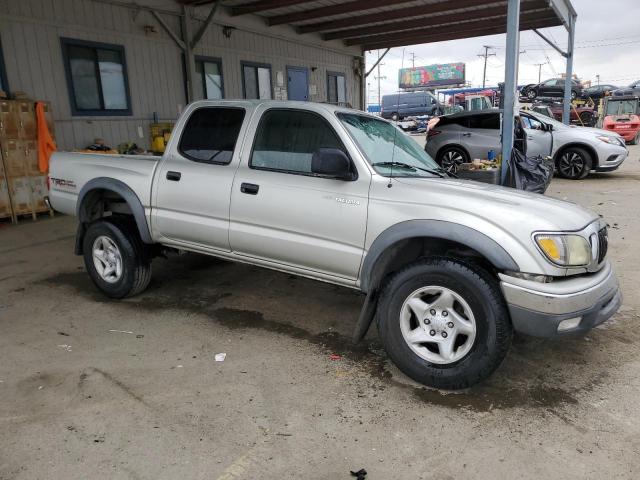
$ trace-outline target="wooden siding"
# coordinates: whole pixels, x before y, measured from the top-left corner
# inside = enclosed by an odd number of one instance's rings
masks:
[[[156,112],[160,121],[174,121],[186,103],[183,70],[182,52],[148,11],[140,11],[90,0],[0,0],[0,35],[10,90],[24,92],[31,98],[51,101],[54,114],[56,136],[59,148],[67,150],[81,148],[93,142],[94,138],[103,138],[111,147],[129,140],[149,148],[149,124]],[[221,8],[214,24],[210,25],[195,51],[196,55],[221,57],[223,65],[225,98],[242,98],[241,61],[268,63],[272,66],[272,85],[276,87],[277,72],[281,72],[286,86],[286,66],[309,67],[309,83],[316,86],[316,94],[309,97],[313,101],[326,101],[326,71],[344,72],[347,83],[347,101],[359,108],[359,83],[354,73],[354,62],[358,53],[335,42],[326,46],[310,36],[298,36],[291,29],[275,28],[267,30],[256,17],[230,19]],[[72,117],[60,43],[62,37],[116,44],[124,46],[131,94],[132,115],[119,117]],[[179,36],[181,30],[179,18],[168,15],[162,17]],[[196,31],[206,13],[206,9],[197,9],[191,30]],[[222,22],[239,25],[227,39],[223,33]],[[156,33],[145,34],[144,25],[154,25]],[[138,126],[142,129],[144,139],[138,137]],[[158,5],[167,6],[167,1],[159,1]],[[244,29],[240,19],[248,25]]]

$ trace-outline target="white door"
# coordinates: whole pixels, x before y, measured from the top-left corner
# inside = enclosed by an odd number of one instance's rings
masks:
[[[201,107],[194,110],[185,124],[177,150],[165,154],[156,174],[154,211],[152,215],[153,229],[170,241],[192,244],[228,251],[230,250],[228,238],[230,193],[239,160],[236,148],[246,113],[243,108],[213,107]]]
[[[311,173],[311,157],[320,148],[338,148],[346,151],[336,131],[327,119],[311,110],[263,108],[263,116],[255,115],[253,121],[258,124],[253,149],[245,151],[235,178],[231,196],[230,245],[235,253],[351,280],[356,280],[363,252],[366,228],[368,195],[370,180],[369,172],[355,172],[359,176],[350,181],[319,177]]]
[[[545,125],[535,118],[527,115],[521,115],[520,119],[524,130],[525,140],[526,156],[531,157],[541,156],[544,157],[551,155],[552,145],[552,133],[546,129]]]

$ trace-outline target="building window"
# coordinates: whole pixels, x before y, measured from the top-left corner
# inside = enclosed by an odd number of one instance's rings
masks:
[[[267,64],[261,64],[242,62],[242,73],[244,98],[249,99],[272,99],[271,80],[271,66]]]
[[[220,99],[224,98],[224,93],[222,69],[222,64],[220,59],[207,57],[196,57],[195,62],[195,66],[199,81],[196,81],[196,98],[209,99]]]
[[[189,118],[183,130],[179,145],[179,151],[188,158],[198,162],[218,164],[227,164],[231,162],[240,131],[245,117],[245,110],[240,108],[203,107],[195,110]]]
[[[346,83],[344,73],[327,72],[327,80],[328,84],[327,89],[327,102],[334,104],[341,104],[347,102],[346,97]]]
[[[131,110],[124,50],[122,46],[62,38],[61,39],[71,103],[72,115],[131,115]]]
[[[333,148],[345,151],[344,147],[332,127],[320,116],[314,113],[305,111],[271,109],[263,114],[256,135],[253,152],[250,161],[250,168],[311,175],[311,166],[313,154],[320,148]]]
[[[6,73],[1,42],[0,44],[0,91],[5,91],[3,92],[9,93],[9,88]]]

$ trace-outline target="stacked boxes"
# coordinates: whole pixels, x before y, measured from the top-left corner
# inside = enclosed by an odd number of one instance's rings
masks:
[[[2,161],[0,165],[0,218],[11,217],[15,222],[18,215],[31,214],[35,220],[37,213],[49,211],[44,202],[44,197],[48,195],[46,177],[39,171],[37,143],[37,127],[34,102],[29,100],[0,100],[0,154]],[[53,135],[53,124],[51,114],[50,104],[45,102],[45,112],[50,131]]]

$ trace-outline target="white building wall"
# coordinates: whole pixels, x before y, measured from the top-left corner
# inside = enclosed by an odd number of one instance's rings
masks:
[[[0,0],[0,37],[10,90],[24,92],[31,98],[52,101],[55,123],[55,134],[60,149],[77,149],[93,143],[94,138],[102,138],[111,146],[131,140],[146,148],[150,143],[148,127],[155,111],[161,121],[174,121],[186,103],[182,51],[149,12],[93,0]],[[355,107],[360,108],[360,83],[355,71],[360,54],[357,48],[348,48],[337,42],[322,42],[317,36],[296,34],[289,26],[267,28],[263,20],[254,16],[229,17],[221,7],[196,49],[194,54],[222,58],[224,79],[225,98],[242,98],[241,61],[266,63],[272,66],[272,86],[276,87],[277,72],[282,72],[286,88],[286,66],[309,67],[309,84],[315,86],[316,94],[309,97],[311,101],[327,101],[327,71],[345,73],[347,85],[347,101]],[[125,50],[132,111],[131,116],[103,116],[89,117],[72,115],[60,41],[60,37],[122,45]],[[162,0],[145,0],[144,5],[180,11],[178,4]],[[195,33],[208,11],[201,7],[193,11],[191,30]],[[181,35],[179,17],[164,14],[163,18],[177,35]],[[236,26],[228,39],[223,33],[223,25]],[[145,33],[144,26],[155,26],[155,33]],[[140,129],[144,138],[137,136]]]

